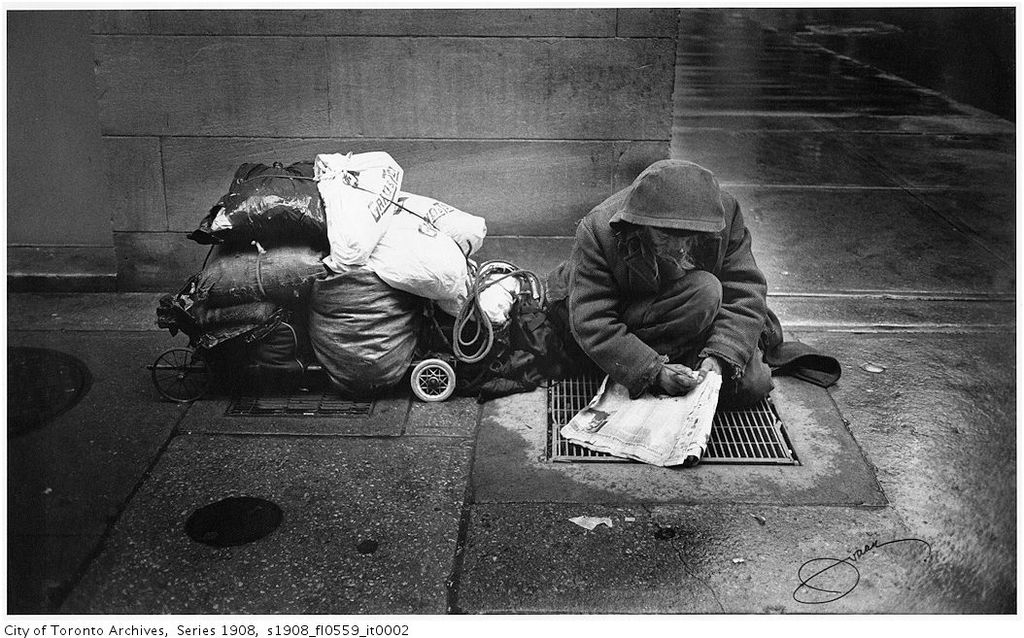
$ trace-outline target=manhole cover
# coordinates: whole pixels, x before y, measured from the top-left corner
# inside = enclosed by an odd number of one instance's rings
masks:
[[[273,396],[251,395],[240,395],[232,398],[226,412],[226,416],[296,416],[319,417],[356,417],[370,415],[373,405],[373,401],[354,401],[342,398],[331,391],[300,391],[285,395]]]
[[[252,542],[264,537],[276,529],[283,520],[283,514],[280,508],[272,502],[260,498],[250,497],[230,497],[205,506],[195,511],[186,522],[186,533],[192,540],[216,547],[236,546]]]
[[[720,410],[715,414],[707,449],[700,462],[714,464],[777,464],[794,465],[799,463],[784,431],[784,425],[770,397],[755,406],[741,410]],[[630,460],[591,450],[561,437],[560,430],[577,413],[588,405],[599,389],[602,377],[574,377],[552,384],[548,389],[549,458],[554,461],[571,462],[597,461],[602,462],[634,462]]]
[[[71,408],[89,391],[93,379],[85,363],[72,356],[58,351],[42,348],[8,347],[8,436],[23,434],[39,427]]]

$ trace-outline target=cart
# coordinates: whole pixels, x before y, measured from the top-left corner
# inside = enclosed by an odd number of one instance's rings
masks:
[[[181,403],[188,403],[201,399],[209,392],[213,377],[213,367],[211,363],[211,351],[202,348],[184,347],[175,347],[162,352],[151,365],[147,366],[156,390],[165,400]],[[412,362],[409,382],[412,392],[420,400],[426,402],[441,402],[451,397],[456,388],[456,376],[453,363],[443,355],[437,355]],[[302,365],[302,372],[315,375],[324,374],[322,366],[316,362]],[[258,369],[258,365],[249,365],[249,370]]]
[[[173,325],[171,332],[174,336],[179,330],[189,336],[189,347],[175,347],[162,352],[147,368],[157,392],[166,400],[179,403],[193,402],[207,395],[216,380],[237,377],[240,371],[258,379],[267,370],[290,376],[300,376],[303,382],[311,377],[327,380],[327,374],[314,355],[299,347],[299,340],[292,327],[296,358],[283,367],[270,367],[252,362],[238,366],[237,362],[245,356],[244,349],[265,337],[281,325],[292,326],[290,311],[280,310],[264,324],[246,329],[230,329],[214,333],[201,333],[188,324],[187,312],[175,305],[176,295],[167,295],[162,299],[158,317],[163,313],[166,320],[180,319],[182,323]],[[442,351],[447,345],[435,338],[423,340],[424,348],[418,350],[411,366],[409,381],[413,393],[418,399],[428,402],[444,401],[454,393],[456,386],[455,357]],[[171,327],[170,323],[161,323],[161,327]]]
[[[264,337],[269,331],[265,326],[260,329],[234,334],[211,347],[206,347],[202,338],[190,334],[190,347],[174,347],[163,352],[148,366],[154,386],[162,397],[172,402],[185,403],[196,401],[207,394],[214,380],[218,353],[227,343],[250,343]],[[455,391],[457,383],[456,368],[459,362],[473,363],[472,359],[465,357],[446,335],[436,319],[432,304],[428,304],[428,329],[422,341],[424,348],[410,365],[409,385],[415,397],[424,402],[440,402],[450,398]],[[493,283],[486,283],[495,277],[520,276],[535,299],[541,299],[541,287],[536,275],[522,271],[508,261],[494,260],[480,265],[474,272],[474,295]],[[296,369],[305,374],[326,375],[322,366],[312,357],[307,361],[297,361]],[[468,317],[470,308],[465,308],[468,320],[478,321],[489,334],[492,325],[483,317]],[[487,341],[487,345],[476,353],[476,359],[480,360],[490,347],[490,337],[484,339],[482,331],[478,336],[481,342]],[[170,301],[174,297],[169,295],[160,304],[170,311],[174,310]],[[259,372],[260,365],[246,366]]]

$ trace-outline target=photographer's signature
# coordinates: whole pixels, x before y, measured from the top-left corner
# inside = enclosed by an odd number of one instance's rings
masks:
[[[836,601],[850,594],[857,586],[860,580],[860,573],[855,563],[875,549],[900,543],[919,543],[927,547],[930,556],[931,548],[929,542],[916,538],[905,538],[882,542],[876,540],[854,551],[845,558],[815,558],[804,562],[798,569],[799,584],[793,593],[793,599],[804,604],[822,604]]]

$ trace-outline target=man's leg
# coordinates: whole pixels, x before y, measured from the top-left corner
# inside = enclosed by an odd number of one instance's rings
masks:
[[[561,377],[576,375],[597,374],[602,373],[597,365],[586,355],[573,336],[569,327],[568,304],[564,298],[550,303],[547,309],[547,316],[562,347],[562,353],[565,364]]]
[[[717,315],[721,307],[722,289],[720,282],[714,275],[704,271],[692,271],[672,282],[655,297],[638,301],[626,308],[622,315],[623,322],[643,341],[661,354],[667,355],[674,360],[703,346],[703,335]]]
[[[746,365],[740,378],[736,380],[725,378],[719,395],[719,406],[726,408],[742,408],[752,406],[767,396],[774,386],[769,366],[763,361],[763,352],[758,348]]]
[[[692,367],[696,365],[696,356],[703,347],[707,337],[707,331],[720,310],[722,290],[719,280],[711,274],[704,271],[693,271],[674,282],[654,298],[643,300],[628,307],[623,314],[624,323],[639,337],[658,352],[669,356],[671,361],[683,363]],[[764,398],[774,388],[769,366],[765,364],[761,350],[757,348],[738,380],[732,380],[726,371],[718,405],[728,408],[750,407]]]

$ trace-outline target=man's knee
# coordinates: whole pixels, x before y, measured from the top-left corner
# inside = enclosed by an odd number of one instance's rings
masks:
[[[686,305],[698,313],[698,323],[701,331],[709,327],[717,316],[721,308],[723,292],[721,283],[718,278],[709,272],[697,270],[689,273],[682,279],[686,282],[691,294]]]
[[[726,380],[721,391],[719,404],[723,407],[735,409],[749,407],[766,398],[774,387],[769,366],[763,360],[762,352],[758,349],[746,366],[740,378],[736,380]]]

